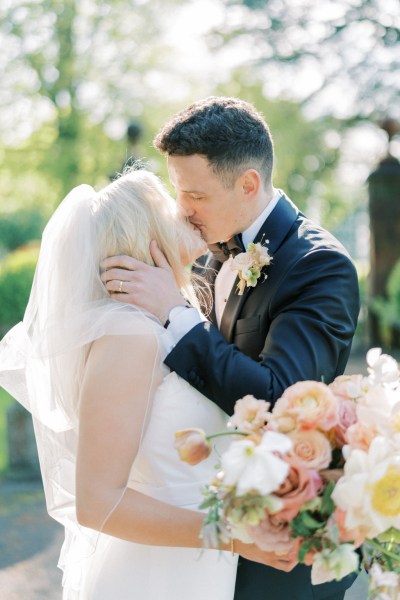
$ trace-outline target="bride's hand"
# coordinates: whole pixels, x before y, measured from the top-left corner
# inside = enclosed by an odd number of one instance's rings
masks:
[[[239,553],[241,556],[249,560],[263,564],[289,573],[298,563],[297,550],[293,550],[284,555],[278,555],[272,552],[264,551],[254,544],[246,544],[236,539],[234,545],[235,552]]]

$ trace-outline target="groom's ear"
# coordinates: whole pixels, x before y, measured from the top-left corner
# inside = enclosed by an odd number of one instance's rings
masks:
[[[254,169],[248,169],[242,173],[240,177],[240,184],[242,188],[243,193],[246,198],[250,200],[257,195],[260,188],[261,183],[260,174]]]

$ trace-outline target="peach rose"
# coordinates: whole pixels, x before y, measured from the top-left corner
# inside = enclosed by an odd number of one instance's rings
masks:
[[[328,524],[330,520],[338,527],[339,533],[339,539],[341,543],[349,542],[353,543],[355,547],[359,547],[365,540],[367,536],[367,531],[362,532],[362,528],[346,529],[345,524],[346,512],[340,508],[336,508],[334,512],[329,519]]]
[[[312,566],[313,563],[316,556],[319,552],[319,550],[315,549],[311,549],[304,557],[302,561],[303,564],[307,566]]]
[[[332,452],[330,443],[324,434],[317,430],[313,430],[309,431],[295,431],[287,435],[293,441],[293,452],[306,468],[317,470],[327,468],[332,460]]]
[[[287,388],[280,399],[277,400],[273,410],[273,416],[277,418],[287,417],[291,417],[296,421],[298,429],[306,430],[317,429],[327,431],[333,428],[338,422],[338,401],[328,386],[323,383],[314,381],[303,381],[295,384]]]
[[[290,523],[266,512],[265,519],[255,526],[247,526],[246,530],[253,542],[262,550],[270,552],[274,552],[278,555],[284,555],[292,551],[297,551],[301,543],[301,539],[291,537],[291,532]]]
[[[353,448],[361,449],[367,452],[373,439],[377,436],[377,432],[376,428],[358,422],[349,427],[346,431],[345,438],[348,444]]]
[[[347,443],[346,436],[346,432],[350,426],[354,425],[357,421],[357,414],[356,410],[357,406],[355,402],[351,400],[339,399],[338,414],[338,423],[334,430],[334,439],[337,447],[341,448]]]
[[[322,481],[317,471],[306,468],[302,462],[295,455],[286,455],[281,459],[289,464],[290,470],[285,480],[275,494],[282,501],[283,505],[279,511],[273,514],[279,520],[290,522],[299,512],[304,503],[316,497],[321,486]]]
[[[330,390],[332,391],[335,396],[344,400],[355,400],[361,396],[363,392],[363,385],[364,377],[360,374],[354,374],[352,375],[343,375],[336,377],[334,381],[329,385]]]
[[[236,427],[238,430],[249,433],[258,433],[263,430],[266,423],[271,416],[269,411],[270,403],[262,400],[258,400],[251,395],[247,395],[235,403],[234,414],[227,425],[230,427]]]
[[[208,457],[211,452],[211,446],[209,441],[206,436],[205,432],[201,429],[195,428],[180,430],[175,433],[175,440],[174,447],[178,450],[179,456],[181,460],[190,464],[191,465],[195,465]]]

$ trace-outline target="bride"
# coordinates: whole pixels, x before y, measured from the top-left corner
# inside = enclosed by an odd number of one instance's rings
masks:
[[[203,550],[199,535],[203,514],[197,509],[201,500],[201,486],[211,480],[221,447],[215,448],[210,458],[194,467],[181,462],[173,446],[175,430],[196,426],[213,432],[223,429],[227,416],[215,405],[163,365],[168,333],[157,319],[139,309],[112,300],[102,284],[98,265],[106,257],[124,253],[152,264],[148,246],[154,238],[167,257],[183,294],[193,305],[198,305],[185,265],[204,253],[204,243],[195,231],[175,213],[175,204],[154,175],[142,169],[125,174],[99,192],[84,184],[74,189],[58,207],[44,231],[39,259],[24,320],[9,332],[0,345],[0,383],[32,413],[49,515],[65,526],[65,539],[58,564],[63,570],[64,599],[71,600],[187,600],[229,600],[233,599],[237,556],[225,548]],[[263,562],[261,550],[235,540],[235,551],[251,559]]]

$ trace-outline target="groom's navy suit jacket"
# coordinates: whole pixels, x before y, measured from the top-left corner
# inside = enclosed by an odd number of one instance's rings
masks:
[[[329,383],[344,371],[349,355],[359,310],[359,295],[357,273],[345,249],[332,235],[306,218],[286,196],[282,197],[263,225],[255,240],[266,242],[272,258],[271,264],[265,268],[266,278],[260,278],[255,288],[246,288],[242,297],[237,294],[234,286],[226,304],[219,331],[215,324],[215,312],[210,313],[210,322],[198,324],[181,339],[166,358],[166,364],[229,414],[233,414],[234,402],[248,393],[274,403],[288,386],[300,380],[315,380]],[[311,586],[309,568],[299,565],[290,574],[241,559],[238,571],[238,578],[235,599],[240,600],[311,600],[315,598],[332,598],[353,581],[353,575],[337,583]],[[209,256],[207,264],[209,276],[218,271],[221,264]]]

